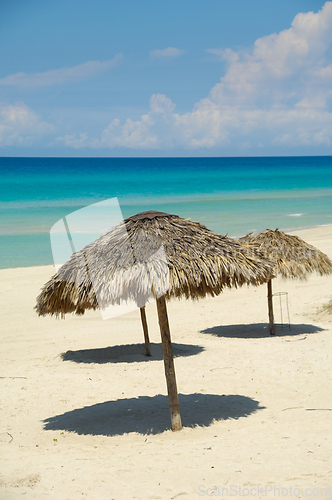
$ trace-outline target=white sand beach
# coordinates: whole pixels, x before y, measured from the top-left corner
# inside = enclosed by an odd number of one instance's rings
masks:
[[[288,292],[291,327],[277,328],[275,337],[269,336],[266,285],[227,290],[218,297],[198,301],[172,300],[168,306],[183,429],[172,433],[155,303],[146,307],[153,357],[146,358],[139,310],[106,321],[102,320],[99,311],[89,312],[80,317],[68,315],[65,320],[38,317],[33,308],[40,288],[54,273],[53,266],[0,270],[1,317],[0,420],[0,499],[110,500],[115,499],[192,499],[211,496],[256,498],[307,497],[325,498],[332,490],[331,441],[332,392],[331,377],[332,317],[317,310],[332,298],[331,277],[310,276],[307,281],[273,279],[273,292]],[[332,225],[294,233],[332,257]],[[275,302],[275,321],[279,322],[279,304]],[[286,309],[283,303],[283,319],[287,323]]]

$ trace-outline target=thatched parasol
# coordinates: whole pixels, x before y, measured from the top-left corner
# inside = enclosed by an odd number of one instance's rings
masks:
[[[145,337],[147,337],[147,329],[144,306],[151,294],[156,300],[160,327],[172,425],[173,430],[182,429],[179,407],[169,327],[165,300],[172,297],[197,299],[209,295],[214,296],[220,294],[224,287],[236,287],[245,284],[259,285],[269,280],[273,275],[273,264],[268,260],[255,254],[234,240],[211,231],[199,223],[186,220],[174,215],[153,211],[138,214],[127,219],[93,242],[74,254],[45,285],[37,299],[36,309],[39,315],[49,315],[63,316],[67,313],[83,314],[86,309],[105,308],[124,300],[134,301],[141,309]]]
[[[308,273],[316,272],[323,276],[332,273],[332,263],[328,257],[322,252],[313,246],[307,243],[299,237],[286,234],[278,229],[274,230],[267,229],[259,233],[251,233],[239,239],[240,243],[270,259],[276,264],[276,274],[280,274],[283,278],[290,278],[305,279]],[[275,332],[272,298],[272,283],[270,279],[267,284],[268,290],[268,300],[269,318],[270,334],[274,336]]]

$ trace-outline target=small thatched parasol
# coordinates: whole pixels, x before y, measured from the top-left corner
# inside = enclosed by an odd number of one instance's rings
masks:
[[[275,262],[276,266],[276,274],[280,274],[283,278],[290,278],[305,279],[308,273],[316,272],[323,276],[332,273],[332,263],[328,257],[322,252],[313,246],[307,243],[299,237],[286,234],[278,229],[274,230],[267,229],[259,233],[251,233],[239,239],[240,243]],[[268,300],[269,318],[270,334],[274,336],[275,332],[272,298],[272,283],[270,279],[267,284],[268,290]]]
[[[141,309],[144,332],[147,338],[147,327],[144,306],[151,294],[156,300],[161,335],[171,417],[173,430],[182,429],[179,407],[169,327],[165,300],[172,297],[197,299],[209,295],[214,296],[220,294],[224,287],[236,287],[245,284],[259,285],[269,280],[273,275],[273,264],[268,260],[255,254],[234,240],[211,231],[199,223],[161,212],[149,211],[131,217],[73,255],[45,285],[37,299],[36,309],[39,315],[59,315],[63,316],[67,313],[83,314],[86,309],[104,308],[128,300],[134,301]]]

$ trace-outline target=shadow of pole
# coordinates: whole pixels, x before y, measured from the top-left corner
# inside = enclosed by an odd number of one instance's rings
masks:
[[[145,344],[131,344],[119,345],[101,348],[72,351],[71,350],[61,354],[62,361],[72,361],[78,363],[97,363],[101,364],[106,363],[145,362],[163,359],[163,353],[161,344],[150,343],[151,357],[146,355]],[[174,357],[189,356],[197,355],[203,351],[205,348],[197,345],[172,343]]]

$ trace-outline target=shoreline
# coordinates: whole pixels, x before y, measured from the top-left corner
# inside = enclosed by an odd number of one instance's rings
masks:
[[[308,233],[309,238],[316,237],[318,236],[318,233],[322,233],[325,228],[327,233],[328,228],[332,229],[332,223],[330,224],[317,225],[308,227],[304,227],[297,229],[284,230],[279,228],[277,228],[286,233],[298,235],[300,238],[302,233]],[[7,267],[3,267],[5,268],[0,267],[0,272],[5,270],[24,269],[37,268],[46,267],[50,267],[52,266],[55,270],[53,262],[46,264],[40,264],[29,266]],[[237,239],[242,236],[235,237],[229,236],[230,238]],[[306,240],[304,237],[302,239]],[[320,234],[321,238],[322,234]],[[307,242],[310,243],[310,241]]]

